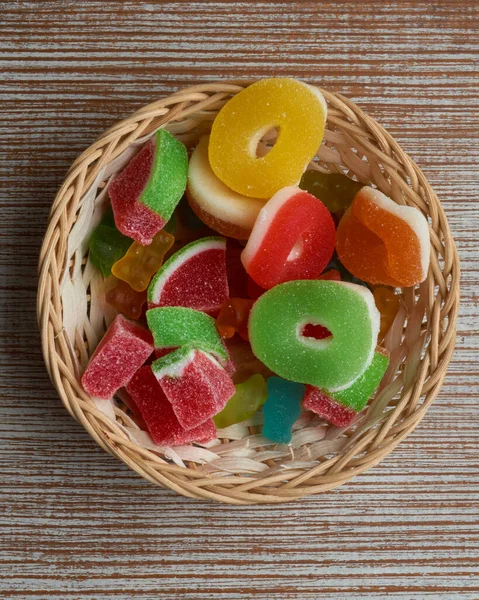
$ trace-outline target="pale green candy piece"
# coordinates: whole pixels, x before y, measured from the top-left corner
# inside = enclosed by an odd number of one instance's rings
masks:
[[[156,144],[153,164],[150,176],[147,183],[140,196],[140,202],[162,217],[165,221],[169,221],[186,188],[188,161],[187,151],[184,145],[166,130],[160,129],[156,134]]]
[[[186,344],[195,345],[205,351],[209,352],[223,364],[229,360],[229,355],[216,328],[215,320],[205,313],[184,307],[160,307],[148,310],[146,316],[149,328],[153,336],[155,349],[180,347]]]
[[[371,364],[361,376],[348,388],[342,391],[332,392],[325,390],[324,393],[341,404],[358,412],[361,412],[378,387],[384,375],[389,364],[389,354],[384,349],[378,349],[375,353]]]
[[[259,374],[253,375],[243,383],[235,385],[236,391],[233,397],[229,400],[224,409],[213,418],[215,425],[219,428],[224,428],[251,418],[260,408],[265,403],[267,396],[266,382],[263,376]]]
[[[264,293],[254,304],[249,320],[249,336],[253,352],[265,365],[282,378],[334,391],[338,391],[349,387],[367,368],[372,362],[379,329],[379,313],[375,305],[372,293],[365,287],[343,282],[316,280],[306,281],[292,281],[281,284]],[[306,324],[320,324],[331,330],[332,338],[317,340],[300,335]]]

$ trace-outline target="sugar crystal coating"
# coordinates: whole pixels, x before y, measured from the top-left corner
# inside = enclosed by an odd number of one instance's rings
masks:
[[[210,353],[224,366],[229,360],[229,355],[221,340],[215,324],[215,320],[205,313],[184,307],[160,307],[148,310],[146,315],[149,328],[153,335],[155,350],[178,347],[188,344],[195,345]]]
[[[389,353],[385,350],[379,347],[375,353],[371,364],[361,376],[349,387],[341,391],[335,392],[307,385],[303,407],[318,414],[333,424],[339,426],[347,426],[357,413],[362,411],[378,387],[384,375],[389,363]]]
[[[284,380],[278,377],[269,377],[266,383],[267,387],[267,398],[263,408],[264,422],[262,434],[273,442],[282,443],[290,443],[292,435],[292,427],[295,422],[300,416],[300,404],[305,392],[305,386],[299,383]]]
[[[158,444],[166,444],[171,446],[185,444],[195,441],[206,442],[216,437],[216,427],[211,419],[194,428],[187,431],[181,426],[176,417],[172,407],[152,371],[151,366],[144,366],[139,369],[125,388],[132,398],[142,417],[154,442]]]
[[[136,323],[130,321],[121,315],[117,316],[102,339],[92,356],[81,380],[84,390],[93,397],[108,399],[112,397],[119,388],[124,387],[153,351],[152,338],[150,332]]]
[[[152,365],[152,369],[172,407],[179,422],[184,429],[189,430],[200,425],[222,410],[228,401],[235,393],[235,388],[231,378],[216,360],[210,355],[200,350],[186,346],[184,346],[155,361]]]
[[[312,280],[308,281],[293,281],[278,285],[261,296],[254,305],[249,318],[249,337],[253,351],[260,360],[275,373],[286,379],[336,391],[346,388],[364,372],[373,359],[379,327],[379,314],[375,306],[372,294],[364,287],[344,282]],[[301,335],[307,324],[324,326],[332,332],[332,338],[317,340]]]
[[[229,100],[217,115],[213,123],[209,145],[209,158],[212,169],[216,175],[226,186],[243,195],[259,198],[269,198],[284,186],[297,185],[306,167],[318,150],[324,134],[327,108],[323,97],[318,90],[295,79],[281,78],[271,78],[255,82]],[[265,156],[257,157],[257,146],[263,135],[276,127],[280,130],[275,145]]]
[[[193,242],[185,246],[168,259],[153,278],[148,289],[148,300],[151,306],[184,306],[216,315],[229,296],[225,257],[226,243],[225,238],[215,237],[207,237]]]
[[[379,191],[369,187],[363,187],[355,197],[351,206],[342,218],[338,227],[336,249],[341,262],[354,275],[370,283],[388,285],[395,287],[408,287],[422,282],[426,277],[429,264],[430,250],[429,230],[426,219],[416,207],[400,206]]]
[[[173,212],[183,195],[186,187],[188,164],[187,152],[185,146],[165,129],[159,129],[154,136],[155,150],[150,173],[148,180],[140,195],[140,202],[162,218],[166,223],[171,217]]]
[[[262,208],[254,225],[253,230],[241,257],[245,269],[255,282],[263,288],[269,289],[280,283],[297,279],[315,279],[320,275],[330,260],[334,250],[335,238],[335,227],[331,215],[322,202],[307,192],[291,186],[278,191]]]

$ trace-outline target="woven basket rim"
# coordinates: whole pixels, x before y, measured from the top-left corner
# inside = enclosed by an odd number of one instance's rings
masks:
[[[390,187],[395,201],[412,203],[428,215],[430,223],[432,261],[427,280],[419,290],[408,293],[413,306],[421,305],[427,316],[426,326],[416,332],[423,343],[414,361],[407,356],[402,364],[402,379],[408,381],[407,389],[401,388],[401,397],[382,420],[359,434],[334,456],[321,460],[312,468],[291,468],[287,473],[283,470],[257,474],[253,478],[204,473],[194,465],[182,467],[160,459],[156,453],[133,442],[115,424],[79,387],[79,374],[72,342],[65,332],[60,286],[63,279],[71,279],[68,255],[69,236],[78,218],[82,199],[101,171],[133,144],[149,136],[161,126],[174,125],[197,138],[196,124],[211,121],[212,116],[227,99],[254,81],[249,79],[216,82],[187,87],[141,108],[103,133],[72,165],[53,203],[47,229],[40,254],[37,313],[45,362],[50,377],[68,411],[106,451],[119,458],[145,479],[189,497],[212,499],[231,504],[279,503],[326,491],[342,484],[375,465],[394,450],[398,443],[414,430],[439,392],[454,349],[457,316],[459,305],[459,261],[456,248],[442,206],[421,170],[401,148],[391,135],[350,100],[340,94],[319,88],[327,100],[329,111],[328,121],[342,137],[357,144],[349,148],[361,148],[373,173],[375,183]],[[360,163],[344,149],[346,157],[341,154],[341,166]],[[332,143],[328,156],[336,149]]]

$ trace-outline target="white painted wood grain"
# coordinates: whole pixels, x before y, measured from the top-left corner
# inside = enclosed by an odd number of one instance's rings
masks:
[[[479,599],[478,340],[478,124],[478,5],[467,0],[429,3],[406,2],[238,3],[82,2],[32,1],[0,2],[0,96],[2,113],[0,147],[1,252],[0,257],[0,373],[0,598],[128,599],[132,598],[239,599],[460,599]],[[266,76],[275,74],[293,75],[345,93],[386,127],[424,170],[443,202],[462,258],[462,303],[457,348],[443,391],[419,428],[381,465],[337,491],[286,506],[235,508],[184,499],[149,485],[99,449],[63,409],[45,374],[35,322],[36,264],[49,207],[69,165],[105,128],[144,104],[188,84],[228,77]]]

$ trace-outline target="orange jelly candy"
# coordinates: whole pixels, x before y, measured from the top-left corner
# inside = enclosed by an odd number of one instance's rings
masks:
[[[165,254],[172,246],[174,242],[174,237],[162,229],[154,237],[150,245],[144,246],[135,241],[130,247],[124,256],[112,266],[112,272],[114,276],[126,282],[136,291],[141,292],[147,289],[152,277],[162,265]]]
[[[213,123],[209,144],[208,154],[212,170],[225,185],[242,195],[254,198],[270,198],[279,190],[287,186],[297,185],[305,169],[317,152],[323,138],[327,113],[326,103],[319,90],[295,79],[285,78],[270,78],[253,83],[235,96],[220,110]],[[266,155],[257,157],[258,144],[264,135],[275,128],[279,131],[276,143]]]
[[[430,253],[429,231],[427,221],[420,211],[413,207],[399,205],[377,190],[370,187],[363,187],[356,195],[352,204],[341,220],[337,230],[336,241],[336,250],[343,265],[355,276],[369,283],[387,285],[394,287],[409,287],[424,281],[427,275]]]

